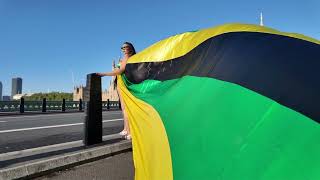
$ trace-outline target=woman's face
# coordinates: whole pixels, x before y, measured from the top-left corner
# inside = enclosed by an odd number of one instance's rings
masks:
[[[121,48],[122,52],[125,54],[129,54],[131,50],[130,46],[127,44],[123,44]]]

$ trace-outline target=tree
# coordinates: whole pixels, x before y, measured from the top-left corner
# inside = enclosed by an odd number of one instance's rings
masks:
[[[46,98],[48,102],[49,101],[62,101],[62,99],[65,99],[67,101],[73,101],[73,94],[71,93],[55,92],[53,92],[49,93],[36,93],[31,96],[23,98],[27,101],[40,101],[44,98]]]

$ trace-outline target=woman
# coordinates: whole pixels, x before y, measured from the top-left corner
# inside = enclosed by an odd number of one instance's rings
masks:
[[[125,70],[126,65],[127,61],[132,55],[136,54],[135,48],[134,47],[131,43],[127,42],[125,42],[121,48],[122,51],[124,56],[123,57],[119,64],[120,66],[111,72],[101,73],[95,73],[98,75],[103,77],[104,76],[116,76],[122,74]],[[129,126],[128,117],[125,109],[123,100],[120,93],[119,93],[120,91],[117,86],[118,95],[119,95],[120,102],[123,106],[122,105],[122,109],[124,120],[124,127],[123,131],[120,132],[120,136],[121,135],[125,136],[126,139],[131,139],[130,130]],[[117,79],[116,78],[114,83],[116,84]]]

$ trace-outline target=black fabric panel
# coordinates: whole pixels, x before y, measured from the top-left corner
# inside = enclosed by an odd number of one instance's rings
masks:
[[[125,74],[129,81],[133,83],[139,83],[147,79],[153,79],[162,81],[179,78],[186,75],[202,77],[209,77],[229,82],[235,83],[270,98],[319,122],[320,122],[320,78],[320,45],[314,43],[285,36],[264,33],[248,32],[233,32],[220,35],[207,40],[182,57],[163,62],[159,62],[127,64]]]

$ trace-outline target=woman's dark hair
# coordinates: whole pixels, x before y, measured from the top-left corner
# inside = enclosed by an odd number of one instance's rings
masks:
[[[131,51],[131,55],[137,54],[136,53],[134,46],[131,44],[133,43],[127,42],[122,43],[125,44],[129,46],[130,46]]]

